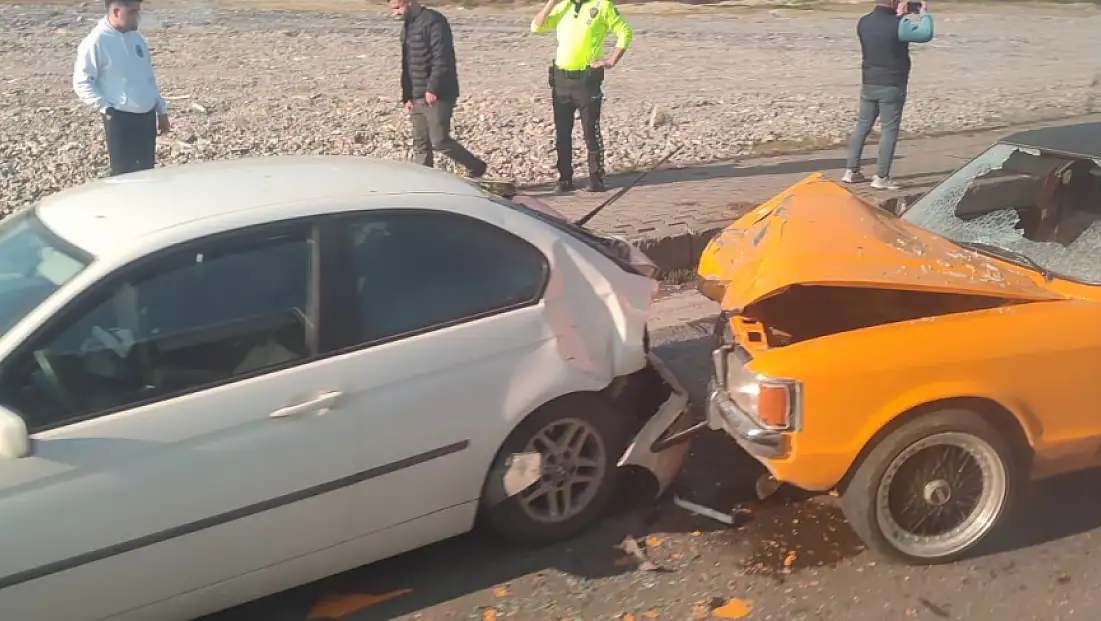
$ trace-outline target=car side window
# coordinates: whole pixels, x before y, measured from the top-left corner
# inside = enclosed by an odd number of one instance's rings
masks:
[[[125,278],[109,279],[61,320],[55,329],[48,329],[3,374],[2,400],[25,418],[32,432],[100,412],[114,410],[222,383],[232,378],[282,366],[310,357],[308,317],[312,245],[304,236],[263,236],[179,250],[156,260]]]
[[[358,303],[359,343],[371,343],[459,322],[537,302],[542,295],[549,267],[543,253],[526,241],[496,226],[467,216],[435,211],[409,211],[405,212],[383,212],[352,217],[342,229],[348,235],[355,272],[355,298]]]

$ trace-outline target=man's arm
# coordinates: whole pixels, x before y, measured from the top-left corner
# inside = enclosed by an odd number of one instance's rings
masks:
[[[910,19],[903,17],[899,20],[898,37],[900,41],[911,43],[925,43],[933,39],[934,33],[933,20],[930,14],[922,12],[918,23],[914,24]]]
[[[412,86],[407,64],[403,62],[402,67],[401,77],[402,103],[409,103],[412,99]]]
[[[531,24],[531,33],[542,33],[550,31],[556,28],[569,8],[570,0],[548,0],[542,9],[535,16]]]
[[[604,63],[608,66],[613,66],[619,62],[632,40],[633,32],[630,26],[612,2],[605,0],[602,4],[603,17],[609,29],[616,37],[615,47],[609,59]]]
[[[94,42],[85,39],[78,47],[76,59],[74,64],[73,81],[73,88],[80,101],[85,105],[100,113],[104,113],[112,104],[105,99],[100,92],[97,85],[98,69],[97,52]]]
[[[438,94],[442,81],[447,74],[455,72],[456,64],[452,32],[446,19],[441,16],[433,21],[429,27],[429,46],[432,56],[430,73],[426,89],[426,93]]]

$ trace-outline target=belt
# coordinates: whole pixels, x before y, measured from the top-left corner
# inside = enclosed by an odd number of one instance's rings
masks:
[[[568,79],[582,79],[587,77],[593,73],[595,69],[589,68],[578,70],[567,70],[560,68],[557,66],[552,66],[555,74]]]

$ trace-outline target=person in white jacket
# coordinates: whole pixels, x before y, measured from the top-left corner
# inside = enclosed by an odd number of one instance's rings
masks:
[[[137,31],[142,0],[105,0],[106,15],[79,44],[73,74],[73,88],[82,102],[102,116],[103,120],[112,176],[152,168],[155,164],[156,135],[168,132],[170,128],[166,103],[159,91],[145,38]]]

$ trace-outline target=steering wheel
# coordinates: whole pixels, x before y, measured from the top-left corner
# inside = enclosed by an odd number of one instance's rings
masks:
[[[67,390],[54,369],[47,352],[44,348],[34,352],[34,357],[37,364],[48,382],[65,406],[71,409],[75,409],[75,401],[71,393]]]

